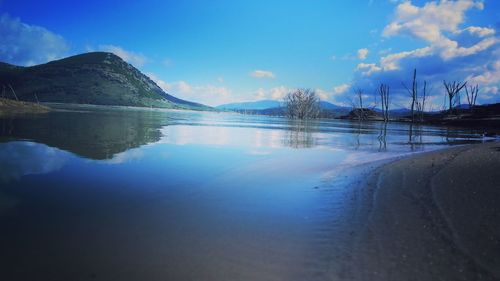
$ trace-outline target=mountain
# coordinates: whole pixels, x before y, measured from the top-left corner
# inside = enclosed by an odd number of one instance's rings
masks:
[[[27,101],[56,102],[107,105],[138,106],[203,110],[211,110],[208,106],[180,99],[166,93],[153,81],[134,67],[112,53],[100,52],[92,52],[78,55],[35,66],[27,67],[16,66],[5,63],[0,63],[0,85],[6,86],[6,95],[13,96],[8,85],[12,86],[20,100]]]
[[[346,107],[339,106],[329,102],[324,101],[320,101],[320,105],[321,109],[326,110],[333,110],[342,109],[346,109]]]
[[[216,108],[222,110],[244,111],[247,110],[264,110],[275,109],[283,106],[283,102],[274,100],[261,100],[252,102],[230,103],[217,106]],[[320,107],[324,110],[330,110],[343,109],[343,107],[324,101],[320,101]]]

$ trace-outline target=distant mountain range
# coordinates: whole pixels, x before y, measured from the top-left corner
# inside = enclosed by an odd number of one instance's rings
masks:
[[[282,116],[285,114],[282,101],[272,100],[261,100],[257,101],[249,102],[231,103],[225,104],[215,107],[220,110],[226,110],[249,114],[273,115],[278,116]],[[347,115],[352,109],[352,107],[341,106],[325,101],[320,101],[320,106],[322,110],[320,116],[324,118],[336,118]],[[391,117],[400,117],[409,115],[411,111],[405,108],[398,108],[394,109],[391,109],[389,113]],[[381,112],[381,110],[375,107],[374,112]]]
[[[281,116],[285,116],[285,111],[283,105],[283,101],[271,100],[261,100],[257,101],[249,102],[231,103],[225,104],[215,107],[220,110],[224,110],[231,111],[248,114],[264,115]],[[320,101],[321,112],[320,115],[323,118],[336,118],[344,115],[348,113],[351,109],[350,107],[345,107],[336,105],[332,103],[324,101]]]
[[[100,52],[93,52],[74,56],[31,67],[22,67],[0,62],[0,87],[7,86],[5,95],[14,98],[8,85],[12,86],[19,100],[30,101],[72,103],[86,104],[136,106],[204,110],[214,110],[211,107],[177,98],[165,92],[153,81],[134,67],[112,53]]]
[[[279,108],[283,106],[283,102],[275,100],[260,100],[258,101],[246,102],[234,103],[230,103],[217,106],[216,108],[222,110],[242,111],[247,110],[263,110],[274,109]],[[342,109],[347,108],[345,107],[339,106],[329,102],[324,101],[320,101],[320,107],[325,110]]]

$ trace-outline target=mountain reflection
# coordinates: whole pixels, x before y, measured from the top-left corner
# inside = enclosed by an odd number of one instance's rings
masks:
[[[128,110],[100,110],[89,112],[73,112],[57,111],[44,115],[33,117],[0,118],[0,141],[25,140],[41,143],[77,154],[83,157],[97,160],[110,159],[116,154],[145,144],[159,141],[161,136],[159,129],[163,126],[168,124],[168,116],[163,112]]]

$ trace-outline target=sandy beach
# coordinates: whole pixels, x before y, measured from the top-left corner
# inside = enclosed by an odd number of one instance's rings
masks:
[[[500,280],[500,143],[486,143],[475,145],[469,145],[407,157],[376,168],[366,180],[352,204],[353,216],[346,231],[350,231],[350,237],[338,247],[344,253],[332,261],[331,274],[341,280]]]

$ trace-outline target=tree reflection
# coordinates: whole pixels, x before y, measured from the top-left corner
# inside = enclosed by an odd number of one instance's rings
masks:
[[[387,151],[387,143],[386,139],[387,133],[387,122],[383,122],[380,127],[380,131],[377,140],[378,138],[379,144],[379,151]]]
[[[288,125],[289,129],[286,132],[283,138],[283,145],[294,148],[309,148],[317,145],[317,141],[313,136],[313,132],[318,130],[318,123],[314,121],[289,120]]]

